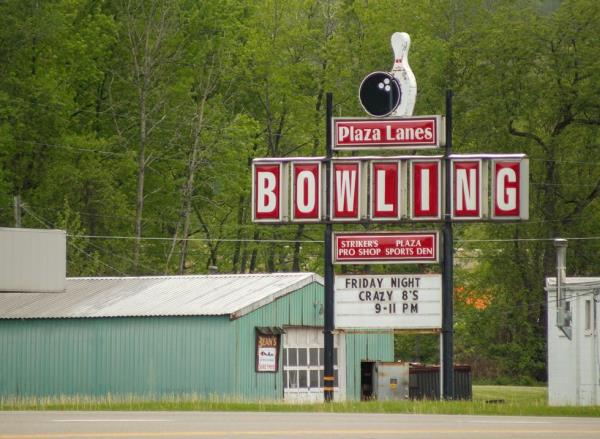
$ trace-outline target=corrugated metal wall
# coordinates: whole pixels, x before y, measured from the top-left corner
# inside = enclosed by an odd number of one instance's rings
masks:
[[[65,319],[31,320],[0,320],[0,395],[74,395],[135,394],[150,395],[174,393],[229,394],[231,390],[231,378],[235,366],[229,346],[234,337],[227,317],[147,317],[139,318]]]
[[[394,361],[394,338],[392,332],[378,333],[362,333],[346,334],[346,341],[347,373],[347,399],[360,400],[361,394],[361,369],[360,365],[361,361]]]
[[[283,397],[281,366],[278,373],[255,373],[255,326],[322,326],[323,287],[315,282],[303,288],[236,320],[231,321],[224,316],[58,319],[0,320],[0,395],[42,396],[49,395],[104,395],[108,393],[116,395],[134,394],[141,395],[179,394],[224,395],[247,399],[279,399]],[[348,334],[346,339],[347,353],[347,396],[352,399],[360,399],[360,360],[393,361],[393,334],[374,334]]]
[[[245,398],[283,399],[283,383],[281,361],[281,355],[277,373],[255,373],[255,326],[323,326],[323,316],[319,313],[323,299],[323,287],[315,282],[298,291],[283,297],[270,304],[240,318],[233,322],[237,336],[237,362],[239,366],[236,371],[235,388],[238,395]]]

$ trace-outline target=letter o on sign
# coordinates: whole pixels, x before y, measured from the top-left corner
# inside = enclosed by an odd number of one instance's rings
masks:
[[[292,180],[291,184],[292,190],[292,205],[291,212],[293,221],[314,222],[321,220],[321,162],[293,162],[292,167],[291,176]]]

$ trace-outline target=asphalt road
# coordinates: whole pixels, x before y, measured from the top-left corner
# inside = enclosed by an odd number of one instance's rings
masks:
[[[551,439],[600,438],[600,418],[501,417],[476,416],[378,414],[279,413],[214,412],[0,412],[0,439],[117,438],[275,438],[308,438],[312,439],[359,438],[491,438],[536,438]]]

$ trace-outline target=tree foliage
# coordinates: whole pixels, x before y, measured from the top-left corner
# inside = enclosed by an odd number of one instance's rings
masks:
[[[543,279],[554,272],[552,237],[593,238],[600,213],[600,147],[600,47],[597,43],[600,7],[595,0],[535,1],[437,0],[262,0],[258,1],[118,0],[9,0],[0,2],[0,225],[14,226],[13,196],[20,195],[25,227],[61,227],[69,232],[69,275],[204,273],[213,265],[223,272],[322,270],[321,226],[257,226],[250,221],[250,161],[257,156],[318,156],[324,153],[325,92],[334,92],[336,115],[356,116],[362,113],[356,97],[358,84],[367,73],[392,67],[390,35],[401,30],[412,34],[411,63],[420,87],[415,114],[443,114],[444,91],[455,90],[454,152],[525,152],[531,159],[530,222],[456,225],[456,359],[474,364],[481,377],[511,376],[522,379],[545,379],[545,318]],[[598,239],[571,240],[568,272],[580,275],[598,274]],[[397,354],[402,359],[436,361],[435,340],[420,337],[399,339]],[[374,266],[373,271],[391,271],[391,267]],[[402,267],[413,272],[424,267]]]

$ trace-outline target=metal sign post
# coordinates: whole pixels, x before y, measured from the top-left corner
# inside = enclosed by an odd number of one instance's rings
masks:
[[[442,399],[453,399],[454,395],[453,362],[453,234],[451,210],[452,196],[451,175],[452,131],[452,90],[447,90],[446,95],[446,135],[445,158],[445,210],[443,232],[443,259],[442,274],[443,278],[442,303],[442,330],[441,381]]]
[[[330,216],[330,205],[331,201],[330,182],[332,151],[332,143],[331,128],[333,113],[333,94],[329,92],[326,95],[326,148],[325,171],[326,200],[325,207],[326,215],[324,241],[324,288],[325,292],[324,309],[324,401],[328,402],[333,401],[334,389],[335,385],[334,378],[334,338],[333,334],[334,326],[334,272],[332,260],[332,232],[333,228]]]

